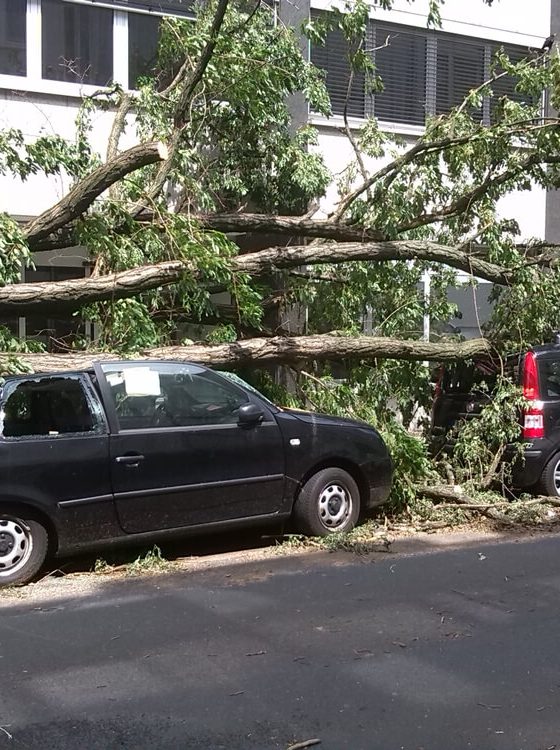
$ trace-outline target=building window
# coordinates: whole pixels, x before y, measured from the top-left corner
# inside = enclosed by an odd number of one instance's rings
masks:
[[[26,76],[26,18],[27,0],[0,0],[0,73],[4,74],[22,76]]]
[[[508,75],[496,78],[492,86],[494,96],[490,99],[490,111],[492,120],[499,118],[500,108],[500,99],[505,96],[516,102],[523,103],[535,103],[529,94],[520,93],[516,91],[516,80]],[[527,49],[516,47],[509,45],[493,46],[492,51],[492,57],[502,48],[512,62],[517,63],[527,58]],[[497,65],[494,72],[499,76],[504,71]]]
[[[120,10],[137,10],[142,12],[161,16],[166,15],[191,18],[194,18],[194,12],[195,0],[102,0],[105,6],[114,8]],[[100,0],[80,0],[94,4]]]
[[[58,317],[47,317],[39,315],[31,315],[25,318],[25,338],[43,343],[49,352],[68,351],[80,339],[85,337],[86,327],[82,318],[70,315],[66,316],[61,312]],[[32,269],[28,267],[25,271],[25,282],[43,282],[60,281],[84,277],[85,273],[83,268],[78,267],[47,265],[43,266],[39,265]]]
[[[437,39],[436,99],[436,110],[437,114],[448,112],[452,108],[460,105],[471,90],[482,85],[486,79],[484,58],[485,54],[485,45],[462,41],[460,39],[441,35]],[[471,110],[470,114],[478,119],[482,119],[482,108],[476,111]]]
[[[349,44],[339,30],[335,29],[328,32],[325,46],[311,46],[311,61],[319,68],[325,71],[327,88],[331,99],[331,107],[334,114],[343,114],[347,102],[347,115],[362,118],[366,116],[365,95],[365,78],[363,73],[355,73],[350,90],[348,90],[352,73],[349,59],[350,51]],[[314,13],[311,15],[316,17],[320,14]]]
[[[383,81],[383,91],[372,95],[367,92],[363,74],[356,75],[348,97],[348,113],[356,117],[364,117],[372,112],[382,121],[413,125],[424,125],[426,115],[442,114],[461,104],[468,93],[491,78],[491,60],[498,48],[496,43],[392,24],[370,21],[367,45],[376,68],[376,73]],[[340,115],[344,112],[351,72],[348,56],[348,44],[340,31],[334,30],[328,33],[325,46],[311,45],[311,61],[325,72],[327,89],[330,95],[333,114]],[[499,113],[499,98],[506,94],[517,101],[529,102],[530,98],[515,91],[516,81],[505,75],[493,84],[494,97],[485,99],[482,106],[469,112],[472,116],[487,123]],[[527,48],[509,45],[504,49],[512,61],[519,62],[528,56]],[[317,18],[321,13],[316,10],[311,16]]]
[[[375,94],[374,113],[380,120],[422,125],[425,121],[426,113],[426,86],[427,40],[425,34],[412,32],[391,26],[375,25],[375,48],[374,59],[377,74],[381,77],[384,87],[383,92]]]
[[[129,52],[129,88],[136,88],[138,80],[143,76],[154,76],[157,60],[159,30],[161,19],[155,16],[133,13],[129,13],[128,18]]]
[[[113,11],[105,8],[99,8],[57,0],[42,0],[42,75],[45,79],[100,85],[107,85],[113,77]]]

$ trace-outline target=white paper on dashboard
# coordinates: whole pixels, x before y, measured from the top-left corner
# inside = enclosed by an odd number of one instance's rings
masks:
[[[123,370],[123,375],[126,394],[130,396],[161,396],[161,391],[159,373],[147,367],[137,367],[133,368],[127,368]]]

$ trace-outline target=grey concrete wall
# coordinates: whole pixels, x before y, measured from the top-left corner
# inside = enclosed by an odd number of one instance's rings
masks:
[[[553,243],[560,243],[560,190],[548,190],[546,200],[546,212],[545,235],[546,241]],[[558,50],[558,43],[560,40],[560,0],[551,0],[551,33],[556,34],[556,45],[553,50]],[[558,113],[553,110],[547,101],[547,116],[556,116]]]

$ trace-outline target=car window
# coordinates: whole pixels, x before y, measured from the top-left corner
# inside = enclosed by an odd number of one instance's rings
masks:
[[[196,365],[144,364],[110,366],[105,364],[103,368],[112,393],[120,430],[228,424],[237,424],[239,407],[249,401],[248,395],[212,372]]]
[[[544,392],[548,398],[556,399],[556,398],[560,399],[560,360],[539,360],[539,368],[542,392]]]
[[[249,383],[236,374],[230,371],[218,371],[219,375],[237,384],[250,391],[256,395],[262,400],[277,409],[279,408],[272,401],[253,386]]]
[[[0,418],[3,438],[7,438],[56,436],[61,434],[97,432],[103,430],[103,419],[101,413],[93,408],[80,379],[74,376],[36,377],[28,380],[8,382],[4,388],[1,414]]]

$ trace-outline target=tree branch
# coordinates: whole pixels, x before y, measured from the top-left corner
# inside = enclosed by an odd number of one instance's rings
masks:
[[[430,213],[422,214],[409,221],[397,226],[396,231],[400,233],[441,221],[441,220],[466,213],[474,203],[486,194],[490,188],[498,187],[511,179],[515,178],[537,164],[555,164],[560,163],[560,156],[544,156],[536,151],[513,168],[505,170],[501,173],[495,176],[491,170],[483,181],[475,187],[467,191],[446,206],[441,207]]]
[[[441,263],[500,285],[507,285],[513,281],[515,272],[511,270],[470,255],[464,251],[431,242],[411,240],[407,241],[359,243],[323,243],[299,246],[275,247],[234,257],[230,263],[232,273],[244,273],[254,276],[261,276],[277,270],[296,268],[303,265],[334,264],[357,261],[375,262],[420,260]],[[122,299],[134,296],[142,292],[175,283],[187,274],[193,279],[204,280],[203,272],[193,263],[182,261],[166,261],[104,276],[98,276],[60,281],[11,284],[0,288],[0,316],[37,314],[52,310],[75,310],[86,304],[97,301]]]
[[[130,173],[144,166],[167,159],[167,150],[165,145],[159,142],[150,142],[137,145],[123,152],[110,161],[97,168],[90,174],[83,178],[71,189],[69,193],[56,204],[26,225],[24,232],[26,239],[31,247],[33,243],[45,238],[61,229],[85,212],[104,191]]]

